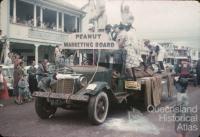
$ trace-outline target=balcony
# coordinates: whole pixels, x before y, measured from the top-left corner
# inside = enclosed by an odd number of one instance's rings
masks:
[[[68,33],[61,32],[53,30],[48,29],[44,29],[37,27],[33,27],[27,26],[23,24],[18,24],[10,23],[9,27],[10,29],[10,37],[16,39],[28,40],[33,41],[45,42],[52,43],[61,43],[67,40],[68,34]]]

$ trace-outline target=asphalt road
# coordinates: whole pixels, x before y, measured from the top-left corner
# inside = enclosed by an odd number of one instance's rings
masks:
[[[176,135],[174,128],[174,121],[167,122],[159,119],[162,113],[160,112],[154,113],[142,112],[136,109],[129,111],[122,107],[117,108],[110,110],[109,115],[105,123],[101,125],[97,126],[91,125],[89,121],[88,122],[87,112],[83,111],[73,111],[58,109],[54,117],[46,120],[42,120],[36,115],[34,107],[34,102],[21,105],[10,104],[0,109],[0,133],[2,136],[25,137],[175,137]],[[189,87],[188,90],[190,106],[198,105],[198,119],[200,119],[200,110],[199,112],[200,104],[200,88]],[[199,137],[200,133],[200,120],[193,123],[198,126],[198,130],[189,132],[188,137]],[[175,105],[175,98],[163,101],[161,107],[167,107]]]

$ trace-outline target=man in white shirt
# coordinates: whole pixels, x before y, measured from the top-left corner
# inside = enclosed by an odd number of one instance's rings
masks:
[[[156,47],[155,51],[157,54],[157,62],[159,63],[159,67],[160,71],[163,71],[164,70],[164,66],[163,63],[165,54],[165,50],[161,45],[157,44],[156,43]]]

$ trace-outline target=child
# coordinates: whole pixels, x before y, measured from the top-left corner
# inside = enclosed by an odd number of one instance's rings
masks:
[[[29,90],[29,86],[28,82],[26,78],[26,77],[25,73],[21,78],[18,83],[19,93],[19,104],[22,104],[23,102],[24,101],[28,101],[26,100],[31,101],[32,97],[30,91]]]

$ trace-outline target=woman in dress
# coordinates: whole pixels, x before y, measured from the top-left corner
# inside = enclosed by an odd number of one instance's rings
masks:
[[[9,99],[9,96],[7,87],[7,83],[3,76],[2,71],[2,66],[0,66],[0,102],[2,100]],[[0,107],[3,107],[4,105],[0,103]]]

